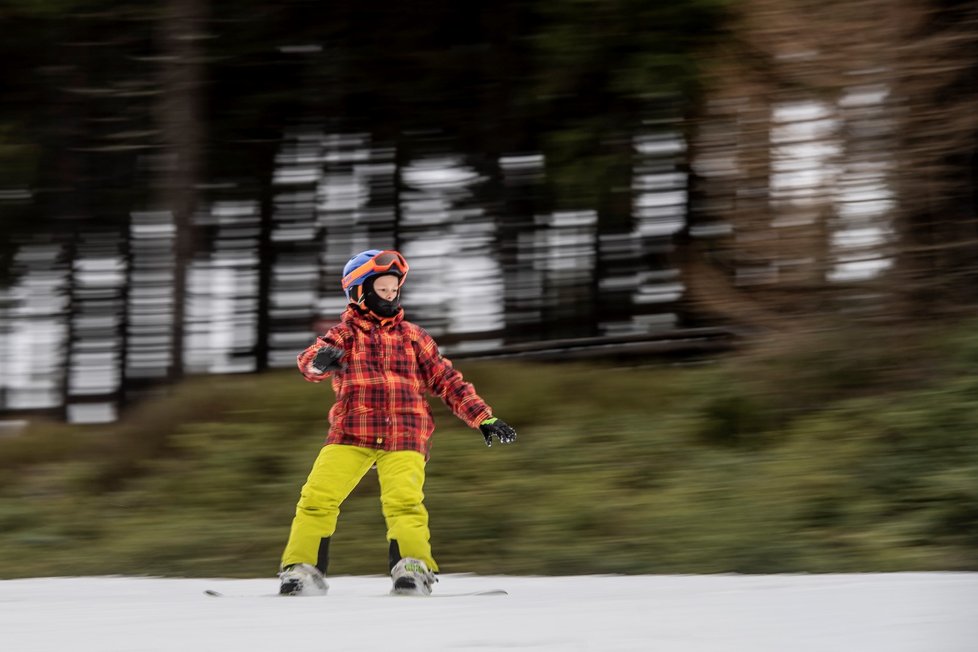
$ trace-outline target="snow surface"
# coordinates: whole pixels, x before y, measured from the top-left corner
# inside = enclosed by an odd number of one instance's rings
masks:
[[[444,598],[388,597],[389,579],[382,577],[341,576],[330,578],[330,595],[323,597],[279,598],[276,579],[173,579],[122,577],[44,578],[0,581],[0,649],[61,652],[224,651],[422,651],[455,650],[487,652],[492,650],[710,652],[975,652],[978,648],[978,573],[899,573],[895,574],[512,577],[506,576],[443,575],[435,588]],[[444,594],[495,588],[507,589],[507,596],[448,597]],[[207,588],[227,595],[217,598],[204,595]]]

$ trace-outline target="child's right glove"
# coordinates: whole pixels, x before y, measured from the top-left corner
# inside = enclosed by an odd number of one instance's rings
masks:
[[[319,373],[324,373],[343,369],[343,365],[339,364],[345,350],[330,346],[323,346],[317,353],[310,365]]]
[[[495,417],[492,417],[480,423],[479,428],[483,436],[488,447],[492,447],[492,437],[495,435],[501,443],[506,444],[512,443],[516,440],[517,434],[515,430],[505,422]]]

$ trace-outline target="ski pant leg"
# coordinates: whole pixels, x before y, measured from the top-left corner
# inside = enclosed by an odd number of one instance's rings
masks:
[[[432,571],[437,571],[438,567],[431,554],[428,513],[423,503],[423,486],[425,478],[425,459],[422,454],[414,451],[381,452],[377,461],[378,478],[380,483],[383,514],[387,525],[387,540],[397,546],[401,557],[411,557],[424,561]]]
[[[299,562],[317,566],[325,573],[326,559],[326,543],[335,531],[341,505],[374,463],[377,451],[346,445],[327,445],[320,452],[302,489],[291,528],[289,539],[281,559],[282,568]]]

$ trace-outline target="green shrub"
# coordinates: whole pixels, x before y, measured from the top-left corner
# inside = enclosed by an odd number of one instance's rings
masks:
[[[540,365],[516,363],[466,363],[458,365],[500,416],[519,428],[519,442],[487,450],[478,432],[466,428],[435,400],[438,425],[426,488],[435,553],[444,572],[515,573],[660,573],[886,571],[978,568],[978,382],[954,352],[978,351],[978,338],[968,330],[915,344],[918,355],[898,370],[866,336],[855,350],[850,339],[818,334],[815,341],[737,355],[712,367],[613,369],[599,365]],[[248,577],[274,574],[301,486],[323,440],[332,394],[328,384],[308,384],[292,372],[259,376],[195,379],[136,409],[109,429],[41,424],[17,439],[0,441],[0,577],[102,573]],[[331,549],[333,574],[385,572],[387,548],[375,474],[371,472],[345,503]]]

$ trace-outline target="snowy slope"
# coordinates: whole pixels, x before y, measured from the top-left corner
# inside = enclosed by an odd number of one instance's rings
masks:
[[[329,596],[312,598],[269,597],[277,588],[276,578],[252,580],[127,578],[123,577],[50,578],[0,581],[0,651],[102,652],[294,650],[381,651],[495,650],[576,651],[653,650],[657,652],[975,652],[978,648],[978,573],[920,573],[846,575],[493,577],[444,574],[435,591],[442,594],[492,588],[507,588],[509,596],[421,598],[388,597],[389,580],[382,577],[333,577]],[[216,589],[228,595],[220,599],[204,595],[204,589]]]

